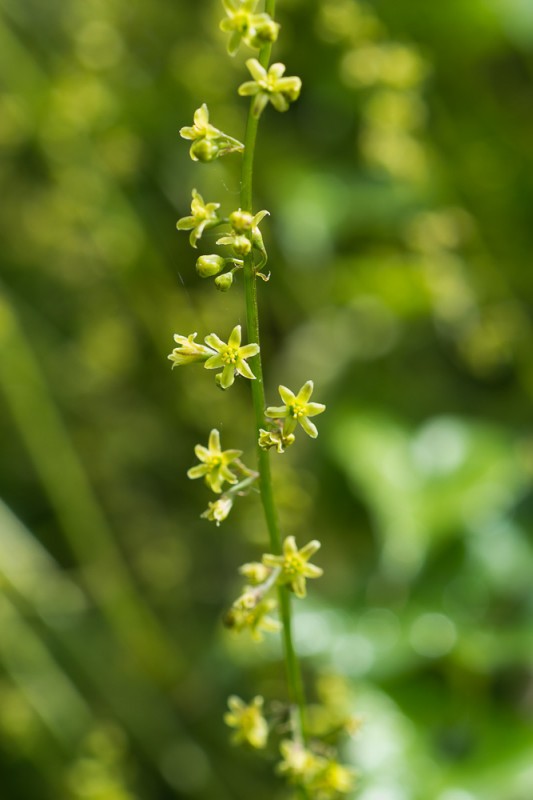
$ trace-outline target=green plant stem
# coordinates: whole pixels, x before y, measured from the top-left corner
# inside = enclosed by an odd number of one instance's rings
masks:
[[[305,700],[300,665],[293,645],[292,626],[291,595],[286,587],[278,587],[280,615],[283,627],[283,639],[289,694],[292,703],[297,706],[302,738],[305,742]],[[260,491],[272,552],[277,555],[282,553],[282,541],[273,492],[269,453],[257,446]],[[241,210],[253,212],[252,188],[254,159],[258,127],[258,119],[253,116],[250,107],[246,131],[241,180]],[[257,295],[257,283],[252,256],[245,258],[244,269],[244,279],[248,341],[260,343],[260,337]],[[266,405],[265,398],[261,352],[250,361],[256,378],[251,385],[256,427],[256,440],[259,436],[259,429],[265,426],[264,410]],[[264,67],[268,66],[271,49],[270,44],[261,49],[259,60]],[[266,10],[273,18],[275,9],[275,0],[267,0]]]

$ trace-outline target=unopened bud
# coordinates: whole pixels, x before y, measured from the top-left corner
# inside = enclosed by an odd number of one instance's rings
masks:
[[[225,259],[221,256],[217,254],[212,254],[208,255],[203,255],[198,258],[196,262],[196,269],[200,277],[205,278],[211,277],[218,274],[223,268],[225,264]]]
[[[237,234],[243,234],[251,230],[253,223],[253,216],[248,212],[238,209],[230,214],[229,221],[234,230]]]
[[[193,159],[203,162],[208,162],[216,159],[219,154],[220,148],[218,144],[214,140],[206,138],[200,138],[191,145],[190,152]]]
[[[233,276],[232,272],[227,272],[215,278],[215,284],[218,289],[223,292],[227,291],[231,288],[233,281]]]

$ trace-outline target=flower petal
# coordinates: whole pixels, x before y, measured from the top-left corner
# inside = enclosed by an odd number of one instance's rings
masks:
[[[311,402],[305,405],[305,416],[312,416],[317,415],[321,413],[325,410],[326,406],[324,404]]]
[[[221,448],[220,443],[220,435],[218,429],[212,429],[210,433],[208,443],[208,447],[210,451],[220,451]]]
[[[254,58],[246,60],[246,65],[251,74],[255,81],[265,80],[267,76],[267,73],[264,67],[260,64],[258,60]]]
[[[259,344],[255,343],[251,343],[239,348],[239,358],[246,359],[252,357],[258,354],[260,350]]]
[[[191,479],[196,479],[202,477],[206,474],[208,470],[208,466],[205,464],[200,464],[190,468],[187,472],[187,476]]]
[[[256,378],[249,365],[243,359],[239,359],[239,360],[236,366],[236,370],[241,376],[246,378],[250,380],[255,380]]]
[[[224,366],[223,359],[221,355],[217,354],[212,356],[206,360],[204,364],[204,368],[209,369],[216,369]]]
[[[252,114],[255,118],[259,118],[262,112],[268,103],[269,95],[265,92],[261,91],[256,95],[252,104]]]
[[[280,62],[276,62],[269,67],[268,73],[269,77],[273,76],[276,78],[281,78],[285,71],[287,66]]]
[[[238,88],[238,94],[241,96],[251,96],[256,95],[260,91],[260,87],[258,86],[257,82],[253,81],[248,81],[241,84]]]
[[[296,398],[293,392],[283,385],[279,385],[278,389],[280,396],[284,403],[288,406],[293,404]]]
[[[268,407],[265,412],[265,416],[272,418],[283,418],[287,416],[288,410],[286,406],[282,406],[280,407]]]
[[[201,461],[206,461],[210,456],[209,450],[203,446],[197,443],[194,448],[195,456]]]
[[[291,556],[297,553],[298,551],[295,540],[295,536],[289,536],[285,538],[283,545],[283,551],[285,556]]]
[[[315,425],[306,417],[300,417],[298,421],[305,432],[312,438],[317,438],[318,434],[318,431]]]
[[[312,380],[308,380],[301,388],[298,393],[296,399],[301,403],[307,403],[311,396],[314,388],[314,384]]]
[[[221,340],[216,334],[212,333],[205,337],[204,342],[218,352],[222,351],[226,347],[226,343]]]
[[[207,105],[204,103],[195,111],[193,119],[196,126],[201,129],[205,127],[209,124],[209,113]]]
[[[230,335],[228,342],[228,346],[238,348],[240,347],[241,339],[241,325],[235,326]]]
[[[305,564],[302,568],[302,574],[307,578],[317,578],[323,576],[323,569],[313,564]]]
[[[289,108],[289,103],[283,94],[277,92],[273,92],[268,96],[271,102],[275,109],[279,112],[286,112]]]
[[[219,385],[224,389],[226,389],[233,385],[235,377],[235,369],[232,365],[226,365],[221,373],[217,376]]]
[[[301,557],[306,561],[314,555],[321,547],[321,542],[315,539],[307,543],[299,552]]]

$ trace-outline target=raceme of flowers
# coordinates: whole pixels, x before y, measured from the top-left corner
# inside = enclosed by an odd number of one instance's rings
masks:
[[[303,787],[309,800],[332,800],[351,791],[355,774],[336,760],[332,745],[308,746],[301,721],[294,707],[281,704],[266,705],[260,694],[249,703],[232,694],[224,720],[233,731],[232,742],[257,750],[265,750],[274,731],[279,737],[280,758],[276,771],[291,784]],[[319,578],[324,570],[310,561],[321,546],[316,538],[299,548],[293,535],[287,537],[270,552],[263,553],[259,561],[243,563],[238,570],[246,583],[224,616],[224,625],[237,636],[246,632],[257,642],[267,633],[277,633],[286,623],[286,617],[275,618],[279,597],[288,599],[287,591],[300,601],[307,595],[307,581]],[[199,253],[195,261],[196,274],[203,279],[212,279],[216,288],[224,293],[234,285],[237,274],[267,281],[271,275],[263,273],[268,257],[260,227],[270,212],[239,208],[224,212],[220,201],[206,201],[198,189],[193,189],[189,214],[178,219],[177,229],[189,232],[190,246],[196,250],[203,244],[206,234],[217,229],[216,252]],[[220,23],[221,30],[228,34],[227,51],[233,56],[242,45],[260,51],[258,57],[245,61],[252,79],[244,82],[237,89],[239,97],[250,97],[250,119],[258,119],[268,106],[285,113],[301,94],[301,78],[285,75],[286,66],[279,62],[268,65],[271,45],[277,40],[280,26],[264,9],[259,0],[222,0],[225,16]],[[213,427],[205,444],[196,444],[194,451],[197,461],[186,473],[191,480],[202,479],[213,496],[200,516],[218,526],[229,517],[239,497],[262,491],[261,474],[242,463],[242,449],[222,449],[220,431]],[[262,392],[259,342],[242,343],[241,325],[234,325],[226,341],[213,332],[197,343],[197,333],[174,335],[175,346],[168,357],[174,367],[199,363],[207,370],[216,370],[215,382],[222,390],[230,389],[239,375]],[[299,427],[314,440],[319,432],[311,418],[324,412],[325,404],[311,401],[314,384],[310,379],[295,393],[282,384],[278,388],[283,405],[266,407],[260,421],[255,403],[260,471],[267,449],[282,454],[295,443]],[[189,141],[192,161],[209,162],[230,154],[247,156],[244,143],[211,124],[209,110],[205,102],[195,110],[192,125],[180,128],[180,136]]]

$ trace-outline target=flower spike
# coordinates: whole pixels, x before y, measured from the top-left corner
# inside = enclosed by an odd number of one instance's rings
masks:
[[[205,341],[216,353],[207,360],[203,366],[207,369],[215,369],[222,368],[222,372],[216,376],[216,382],[221,388],[226,389],[234,383],[236,373],[248,379],[255,380],[255,376],[247,363],[246,359],[255,356],[259,351],[259,346],[254,342],[241,347],[241,326],[237,325],[233,330],[227,343],[223,342],[215,333],[205,337]]]

